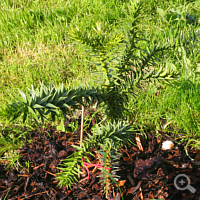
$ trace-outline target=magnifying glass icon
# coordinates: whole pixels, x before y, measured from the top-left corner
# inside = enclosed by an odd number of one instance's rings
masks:
[[[190,185],[191,182],[189,178],[186,174],[180,174],[176,176],[174,180],[174,184],[177,190],[183,190],[181,191],[188,189],[191,193],[195,193],[196,191],[196,189]]]

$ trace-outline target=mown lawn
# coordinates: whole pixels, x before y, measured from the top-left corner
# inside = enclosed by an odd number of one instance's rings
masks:
[[[38,88],[42,82],[47,86],[54,84],[57,88],[63,83],[66,88],[72,89],[86,86],[90,88],[94,87],[110,89],[111,80],[119,75],[116,66],[128,67],[137,72],[136,63],[140,61],[140,65],[145,65],[145,69],[141,70],[141,74],[151,70],[155,68],[155,74],[147,80],[142,80],[142,75],[134,80],[136,84],[127,92],[135,94],[129,96],[126,106],[126,110],[123,114],[124,119],[132,123],[136,131],[140,132],[145,138],[147,131],[154,132],[159,136],[159,129],[168,134],[174,132],[174,141],[185,142],[192,148],[199,149],[200,145],[200,60],[199,52],[200,48],[199,41],[200,33],[199,22],[200,13],[199,11],[200,1],[172,0],[168,1],[158,0],[149,1],[113,0],[84,0],[80,1],[58,0],[15,0],[0,1],[0,123],[2,128],[0,132],[0,155],[11,149],[15,149],[22,144],[19,137],[14,137],[16,134],[26,138],[26,131],[18,127],[25,127],[32,129],[36,126],[30,119],[23,123],[22,117],[13,122],[9,122],[9,118],[5,108],[10,104],[12,100],[16,101],[19,95],[19,91],[27,91],[33,87]],[[52,125],[56,128],[58,120],[62,123],[60,115]],[[155,50],[160,48],[164,50],[159,55]],[[147,64],[148,56],[154,58]],[[140,9],[137,10],[137,4],[141,4]],[[105,123],[103,114],[101,120]],[[133,30],[137,30],[135,36]],[[182,136],[180,141],[180,132]]]

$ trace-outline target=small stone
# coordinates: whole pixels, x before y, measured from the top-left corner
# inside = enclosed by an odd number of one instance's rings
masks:
[[[172,141],[168,140],[166,142],[165,140],[162,144],[162,149],[165,150],[169,150],[174,148],[174,143]]]

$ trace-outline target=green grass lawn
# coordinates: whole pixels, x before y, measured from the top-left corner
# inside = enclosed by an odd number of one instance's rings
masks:
[[[75,87],[82,85],[101,86],[105,78],[101,63],[103,59],[100,57],[109,51],[110,66],[116,64],[119,58],[123,57],[128,39],[128,34],[132,28],[132,23],[135,19],[135,3],[140,1],[122,0],[100,0],[96,1],[90,0],[75,1],[63,0],[29,0],[6,0],[0,2],[0,97],[1,107],[5,106],[9,100],[16,97],[19,89],[24,91],[33,86],[38,87],[42,81],[46,85],[53,83],[58,87],[62,82],[67,87]],[[165,69],[169,68],[179,73],[176,79],[165,81],[144,83],[143,90],[136,89],[136,96],[128,101],[128,108],[130,112],[126,115],[130,121],[137,121],[137,128],[142,130],[151,126],[152,130],[165,129],[167,133],[168,124],[172,124],[180,130],[185,135],[184,139],[197,148],[200,148],[200,74],[199,39],[200,35],[199,20],[200,14],[199,9],[200,1],[173,0],[167,1],[148,1],[144,0],[141,8],[137,26],[141,39],[137,44],[144,52],[149,51],[157,45],[173,44],[175,42],[183,41],[188,43],[187,47],[180,45],[169,54],[164,55],[165,59],[160,62],[156,60],[156,67],[161,66]],[[165,128],[161,127],[160,119],[166,119]],[[141,50],[137,50],[134,55],[141,56]],[[5,139],[3,133],[7,130],[1,130],[0,136]],[[5,149],[4,145],[0,144],[1,152]],[[0,122],[5,126],[5,121],[0,118]]]

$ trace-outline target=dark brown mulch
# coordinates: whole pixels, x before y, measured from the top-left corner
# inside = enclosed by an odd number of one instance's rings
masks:
[[[104,192],[104,186],[99,180],[100,170],[95,171],[90,167],[90,178],[88,181],[86,171],[83,169],[85,173],[81,178],[79,183],[73,185],[71,189],[61,188],[57,187],[58,181],[54,178],[59,171],[57,167],[61,162],[67,156],[73,153],[75,149],[70,145],[78,144],[79,138],[78,130],[75,134],[69,133],[59,132],[55,129],[47,126],[46,130],[42,129],[39,131],[31,131],[27,137],[33,142],[29,143],[24,141],[24,146],[20,150],[21,157],[19,160],[20,166],[16,169],[12,169],[6,170],[6,167],[1,160],[0,169],[0,199],[17,200],[31,199],[38,200],[52,200],[56,199],[61,200],[74,200],[82,199],[99,200],[106,199]],[[190,156],[196,160],[189,159],[184,150],[184,144],[179,145],[174,150],[161,150],[161,142],[152,134],[148,134],[148,139],[143,145],[145,151],[141,151],[134,145],[119,150],[122,155],[117,166],[119,170],[116,174],[120,175],[118,182],[121,188],[125,200],[156,199],[187,200],[200,200],[200,151],[189,151]],[[179,190],[175,188],[174,181],[175,177],[180,174],[184,174],[188,176],[191,182],[190,185],[197,190],[193,193],[187,189],[183,190]],[[118,200],[122,199],[117,186],[113,184],[114,190],[108,199]],[[187,187],[187,180],[184,176],[177,180],[177,185],[181,188]],[[184,185],[180,185],[181,180],[185,181]],[[160,132],[165,138],[164,133]],[[94,158],[93,162],[96,162]]]

